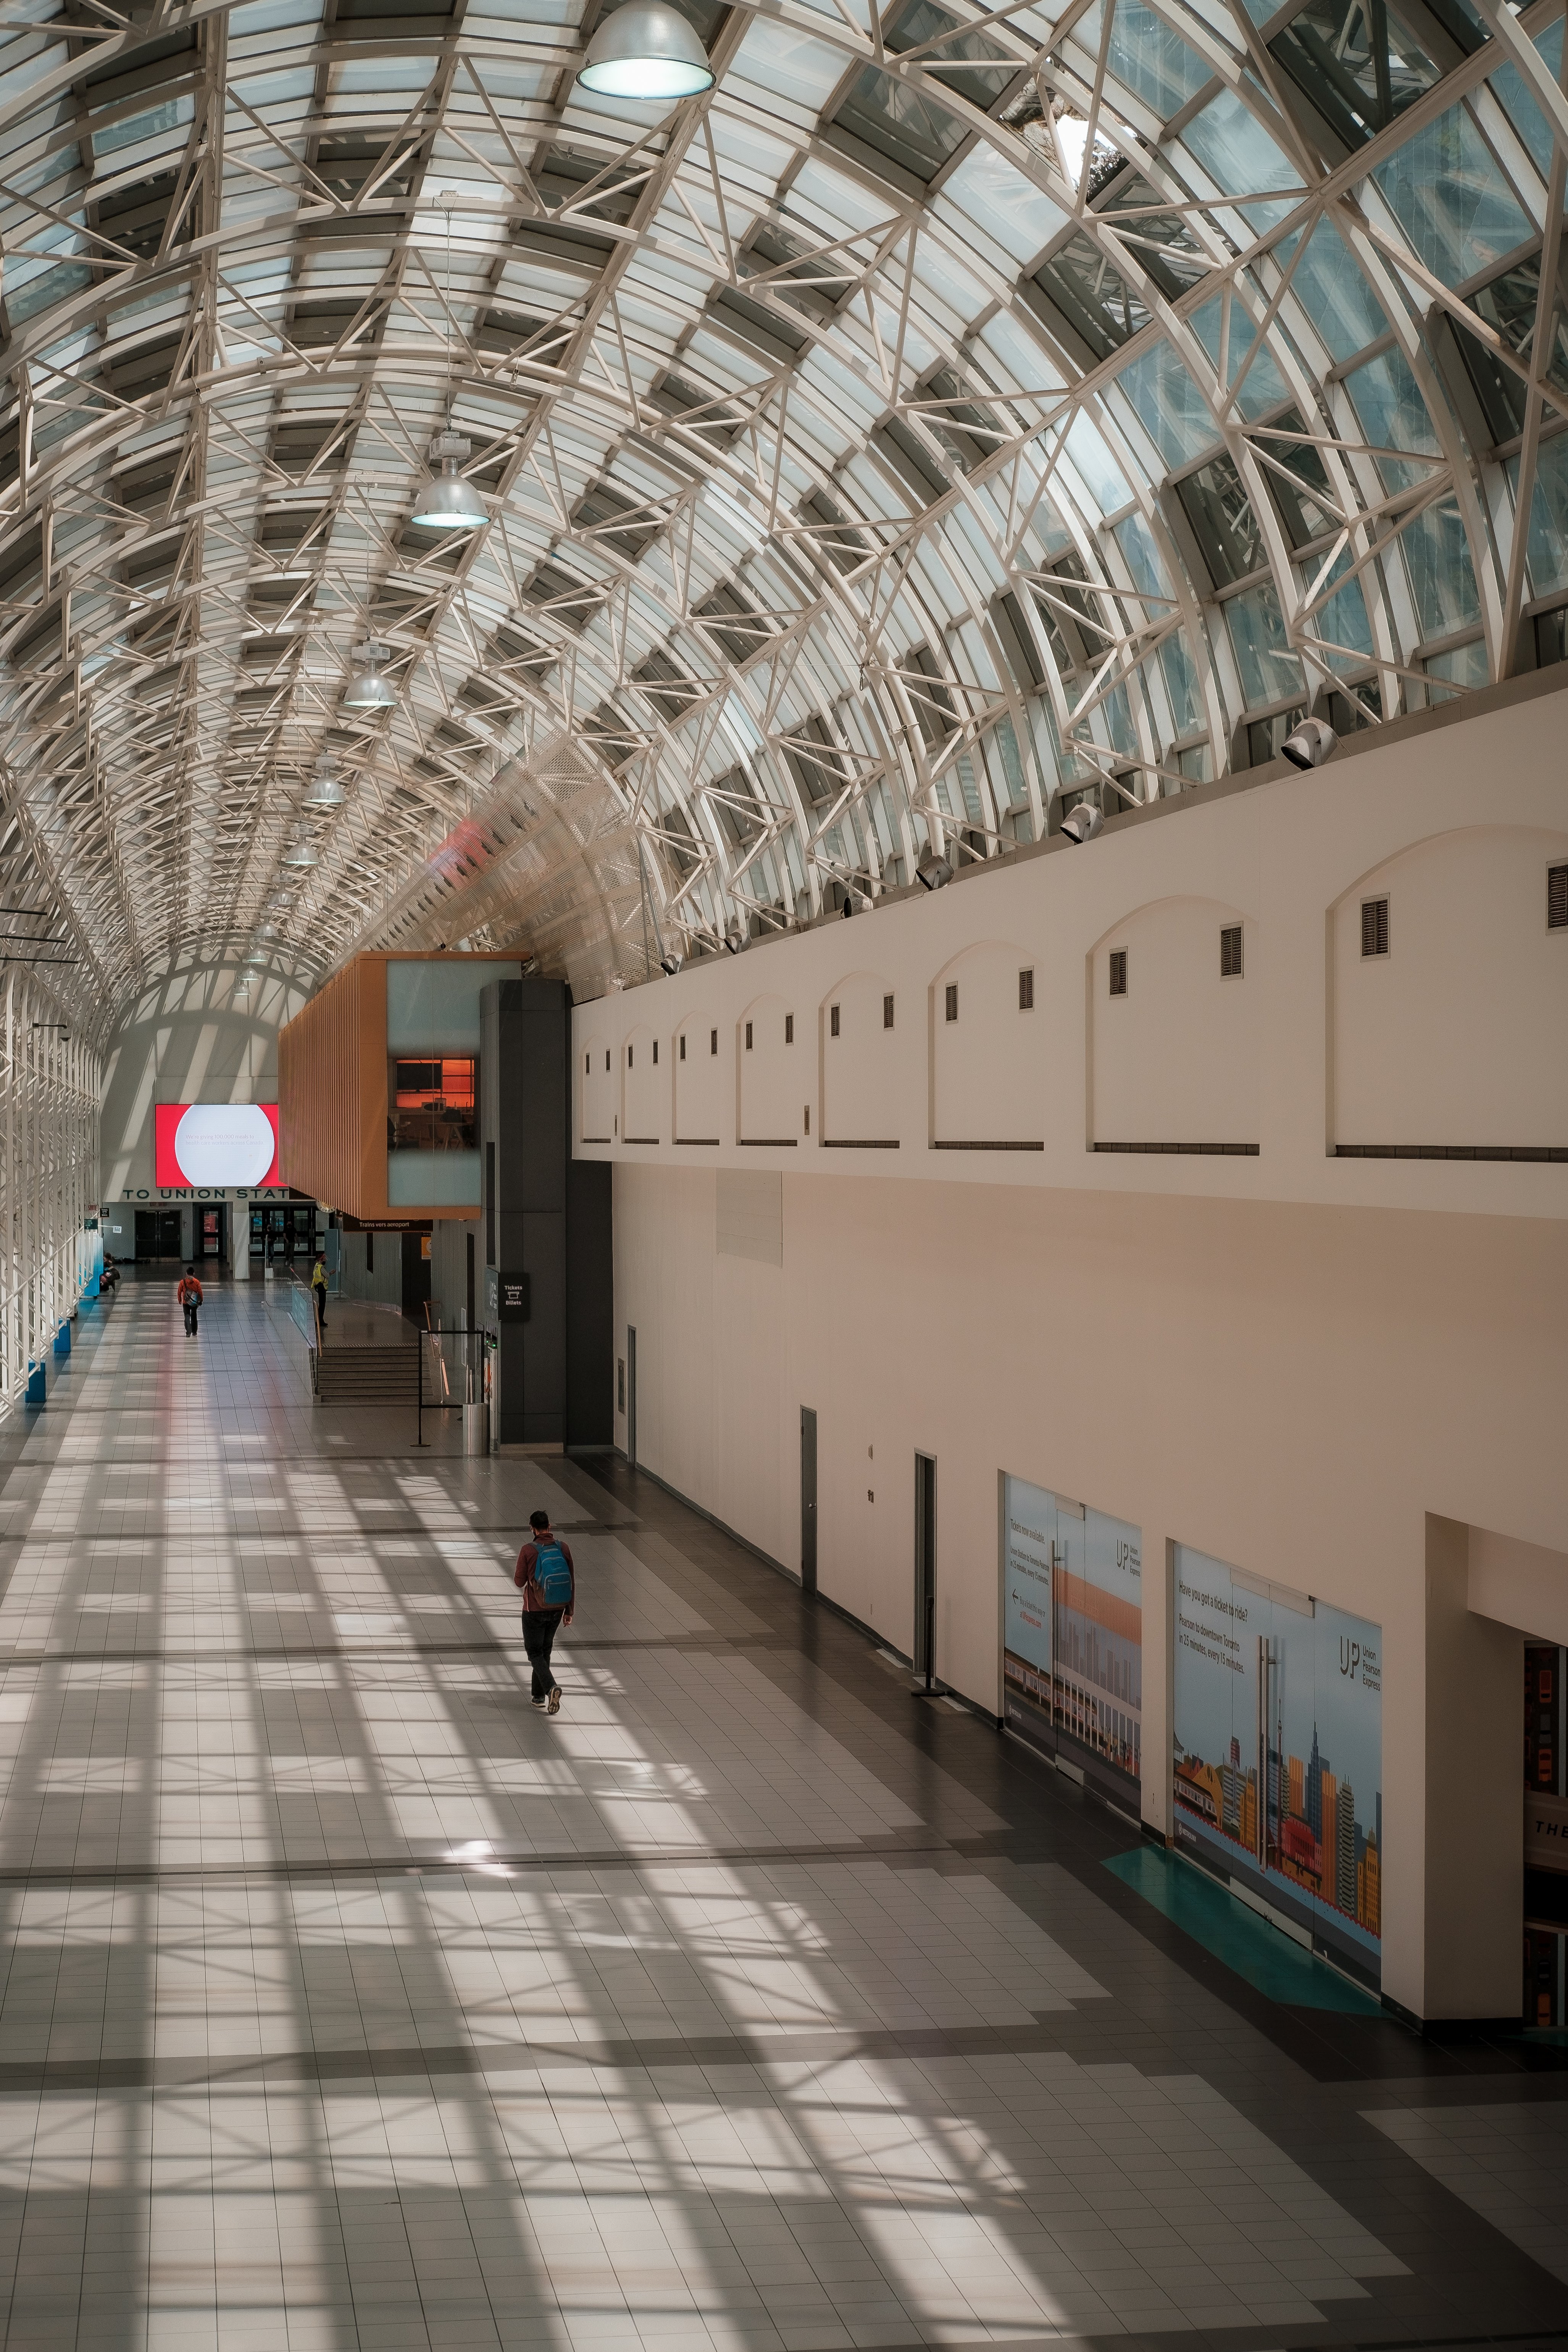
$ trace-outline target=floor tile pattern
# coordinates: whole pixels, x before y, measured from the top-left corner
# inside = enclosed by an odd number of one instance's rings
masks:
[[[1468,2073],[1380,2018],[1304,2019],[1231,1976],[1101,1867],[1137,1836],[968,1713],[925,1706],[869,1644],[656,1488],[610,1461],[467,1461],[437,1416],[421,1452],[413,1410],[311,1406],[288,1318],[266,1285],[211,1287],[198,1339],[186,1340],[167,1285],[127,1280],[114,1307],[91,1312],[45,1412],[0,1429],[0,2321],[5,2345],[303,2352],[395,2347],[791,2347],[1089,2342],[1275,2347],[1549,2334],[1563,2311],[1563,2107],[1558,2087],[1489,2053]],[[557,1654],[566,1704],[556,1719],[531,1709],[509,1570],[534,1507],[569,1532],[584,1601]],[[1372,2089],[1432,2067],[1448,2105],[1379,2106]]]

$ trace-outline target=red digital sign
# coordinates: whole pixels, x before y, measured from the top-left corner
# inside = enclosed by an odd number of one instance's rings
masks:
[[[155,1109],[155,1183],[162,1188],[201,1190],[251,1189],[282,1184],[278,1163],[279,1112],[277,1104],[196,1104],[156,1105]]]

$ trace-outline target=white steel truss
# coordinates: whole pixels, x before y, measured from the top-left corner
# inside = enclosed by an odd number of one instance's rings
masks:
[[[1561,241],[1568,130],[1561,0],[1291,0],[1269,16],[1236,0],[1070,0],[1070,5],[684,0],[714,59],[715,89],[665,113],[587,99],[573,78],[594,12],[549,22],[464,0],[408,18],[349,0],[107,6],[41,0],[0,26],[0,884],[36,920],[13,952],[75,957],[51,976],[85,1038],[177,956],[245,953],[306,983],[378,939],[521,941],[588,988],[742,928],[784,927],[907,884],[927,846],[983,859],[1044,833],[1079,794],[1133,803],[1268,757],[1308,709],[1353,729],[1478,687],[1568,649],[1568,354]],[[454,544],[410,522],[432,436],[461,432],[489,527]],[[390,712],[344,706],[352,647],[385,645]],[[323,756],[347,795],[336,809],[304,805]]]

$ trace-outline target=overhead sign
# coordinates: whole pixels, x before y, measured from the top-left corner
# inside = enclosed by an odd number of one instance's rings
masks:
[[[199,1189],[278,1185],[282,1181],[278,1168],[279,1112],[277,1104],[195,1104],[155,1105],[155,1181],[158,1186]]]

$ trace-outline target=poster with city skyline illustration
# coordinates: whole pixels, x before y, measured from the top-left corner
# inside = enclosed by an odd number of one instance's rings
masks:
[[[1004,1475],[1004,1706],[1011,1727],[1119,1787],[1137,1786],[1141,1774],[1142,1650],[1141,1529],[1112,1516],[1016,1477]]]
[[[1173,1821],[1177,1843],[1247,1885],[1363,1976],[1381,1979],[1381,1627],[1324,1603],[1252,1578],[1185,1546],[1176,1545]]]

